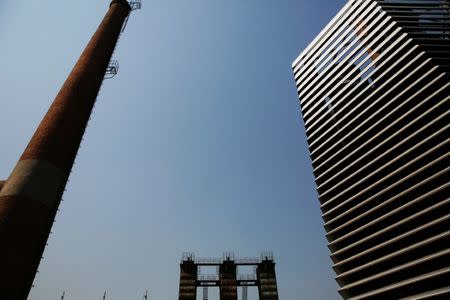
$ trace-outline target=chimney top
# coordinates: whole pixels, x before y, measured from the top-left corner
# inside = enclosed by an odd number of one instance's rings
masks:
[[[129,3],[127,2],[129,1],[123,0],[112,0],[110,4],[111,7],[112,5],[117,3],[118,4],[124,5],[128,10],[131,10],[131,7]]]

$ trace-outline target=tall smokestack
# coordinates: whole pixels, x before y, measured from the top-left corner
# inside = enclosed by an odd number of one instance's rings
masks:
[[[113,0],[105,17],[79,59],[29,143],[16,166],[0,191],[0,299],[11,300],[23,300],[27,298],[40,262],[47,240],[83,135],[108,65],[123,25],[131,10],[130,6],[126,0]]]

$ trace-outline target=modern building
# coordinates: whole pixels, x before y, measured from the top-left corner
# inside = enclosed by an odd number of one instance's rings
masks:
[[[331,257],[342,297],[348,299],[450,299],[450,130],[450,1],[350,0],[293,63],[293,70],[298,91],[304,124]]]
[[[247,292],[248,287],[258,287],[259,300],[278,300],[278,294],[275,270],[275,263],[272,253],[262,253],[260,258],[235,258],[233,253],[228,252],[223,254],[223,258],[196,258],[193,253],[184,253],[180,265],[179,300],[197,300],[197,287],[203,287],[203,300],[208,300],[208,288],[218,287],[221,300],[238,300],[238,287],[242,287],[242,295],[241,299],[247,300]],[[241,274],[239,267],[250,267],[254,269],[251,273]],[[214,273],[210,274],[205,274],[201,268],[216,268]]]

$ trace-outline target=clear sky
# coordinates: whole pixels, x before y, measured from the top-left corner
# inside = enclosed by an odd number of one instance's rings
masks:
[[[133,14],[115,52],[121,66],[119,74],[103,85],[55,224],[30,296],[31,300],[58,300],[63,289],[67,290],[67,300],[100,299],[104,290],[108,290],[108,299],[141,299],[144,291],[149,288],[152,300],[178,299],[179,261],[183,251],[195,251],[198,256],[221,256],[223,251],[234,251],[237,256],[254,256],[267,249],[275,253],[280,300],[339,299],[326,243],[291,67],[291,63],[337,12],[345,1],[317,0],[146,0],[142,10]],[[0,129],[0,177],[6,178],[75,62],[107,10],[110,1],[0,0],[0,7]],[[253,289],[248,299],[257,299]]]

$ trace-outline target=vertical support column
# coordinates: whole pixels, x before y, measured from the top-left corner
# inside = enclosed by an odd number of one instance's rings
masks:
[[[275,263],[272,259],[268,258],[264,258],[258,266],[256,271],[259,284],[258,286],[259,292],[259,300],[278,300],[278,295],[276,278],[275,269]]]
[[[205,286],[203,288],[203,300],[208,300],[208,288],[209,287]]]
[[[179,300],[196,300],[197,284],[197,279],[198,267],[193,260],[190,259],[182,261],[180,265],[180,277],[179,296]]]
[[[30,141],[19,161],[0,192],[0,299],[15,300],[25,300],[28,296],[43,253],[58,208],[82,138],[110,59],[118,39],[123,24],[131,8],[126,0],[113,0],[107,13],[76,64]]]
[[[220,265],[219,270],[220,292],[220,300],[237,300],[237,268],[234,260],[228,259],[224,260],[222,264]]]
[[[242,300],[247,300],[248,298],[248,288],[247,286],[243,286],[242,289]]]

